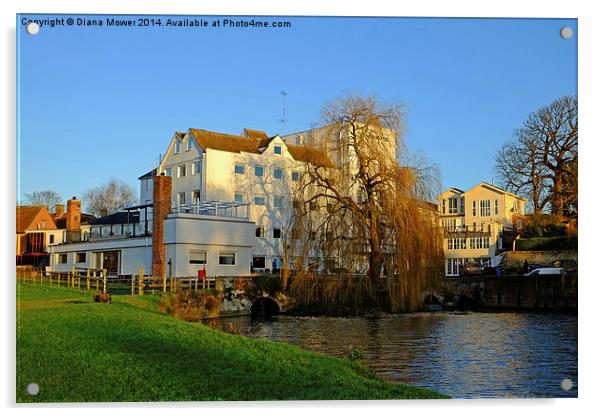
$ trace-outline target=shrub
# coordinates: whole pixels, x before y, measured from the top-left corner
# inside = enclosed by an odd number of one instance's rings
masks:
[[[194,322],[206,317],[216,317],[219,313],[221,303],[220,299],[213,295],[206,292],[181,291],[174,293],[167,293],[162,296],[159,310],[163,312],[183,320]]]
[[[516,240],[516,250],[521,251],[540,251],[563,250],[573,250],[577,249],[578,241],[577,237],[568,237],[563,237],[521,238]]]

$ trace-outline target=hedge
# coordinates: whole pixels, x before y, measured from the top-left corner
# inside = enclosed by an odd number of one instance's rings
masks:
[[[564,250],[576,250],[578,245],[578,237],[568,237],[552,237],[530,238],[520,238],[516,240],[516,251],[541,251]]]

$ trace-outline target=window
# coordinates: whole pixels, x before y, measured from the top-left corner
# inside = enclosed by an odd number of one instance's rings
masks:
[[[264,176],[264,167],[262,166],[256,165],[255,168],[255,176]]]
[[[234,196],[234,199],[236,203],[244,203],[245,199],[244,193],[236,192]]]
[[[166,168],[164,172],[166,176],[172,176],[172,168],[170,167],[168,168]]]
[[[254,201],[255,205],[266,205],[266,197],[264,196],[255,196]]]
[[[243,164],[236,164],[234,170],[236,174],[244,174],[245,172],[245,168]]]
[[[472,211],[473,211],[472,215],[475,216],[477,215],[476,205],[476,201],[473,201],[472,204]]]
[[[207,265],[207,252],[205,251],[190,250],[189,255],[189,264]]]
[[[282,234],[282,229],[280,228],[274,228],[273,231],[273,238],[276,239],[280,239]]]
[[[49,244],[53,244],[54,242],[54,237],[56,237],[52,234],[50,234],[49,237]]]
[[[278,179],[282,179],[283,177],[283,172],[282,168],[278,167],[277,166],[274,170],[274,178]]]
[[[314,211],[317,210],[317,203],[315,201],[311,201],[309,205],[310,209],[310,210]]]
[[[497,198],[495,201],[494,199],[494,214],[496,217],[499,213],[498,202]]]
[[[295,144],[300,145],[302,142],[302,137],[300,136],[296,136],[295,139]]]
[[[219,255],[219,264],[222,265],[235,265],[236,263],[236,256],[234,252],[220,252]]]
[[[195,175],[200,173],[200,162],[193,162],[191,165],[191,175]]]
[[[464,214],[464,197],[461,197],[460,200],[460,213],[463,214]]]
[[[68,258],[66,253],[64,254],[57,254],[57,263],[60,264],[66,264],[67,262],[67,258]]]
[[[200,190],[193,190],[191,194],[191,199],[192,203],[196,204],[200,202]]]
[[[186,203],[185,192],[181,192],[177,194],[177,201],[178,205],[183,205]]]
[[[283,202],[283,197],[279,196],[274,196],[273,200],[275,209],[276,208],[280,208],[283,207],[284,201]]]
[[[445,214],[446,212],[446,206],[445,201],[447,200],[443,199],[442,200],[442,214]]]
[[[293,181],[299,181],[300,177],[300,173],[298,172],[292,172],[292,175],[291,176]]]
[[[176,140],[174,150],[174,154],[176,154],[180,153],[181,142],[180,140]]]
[[[453,197],[455,198],[449,198],[448,203],[449,201],[449,214],[457,214],[458,212],[458,202],[457,198]]]
[[[481,200],[480,203],[480,216],[490,216],[490,200]]]
[[[265,230],[263,226],[257,226],[256,229],[255,233],[256,237],[261,238],[265,236]]]
[[[190,139],[188,139],[186,143],[187,143],[186,148],[187,152],[188,151],[192,150],[192,140]]]
[[[179,165],[177,171],[177,177],[185,177],[186,175],[186,165]]]
[[[149,180],[145,180],[145,186],[146,190],[151,190],[152,188],[152,180],[148,179]]]
[[[274,153],[277,154],[282,154],[282,147],[280,146],[274,146]]]
[[[80,253],[76,253],[76,262],[79,263],[85,263],[86,261],[87,255],[86,257],[86,252],[78,252]]]

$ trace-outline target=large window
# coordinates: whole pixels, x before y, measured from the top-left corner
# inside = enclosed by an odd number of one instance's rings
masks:
[[[243,164],[235,164],[235,166],[234,170],[236,174],[244,174],[245,172],[245,168]]]
[[[191,175],[195,175],[200,173],[200,162],[193,162],[191,165]]]
[[[192,139],[188,139],[186,143],[187,143],[186,148],[187,151],[190,151],[192,148]]]
[[[176,140],[174,150],[174,154],[180,153],[181,143],[181,141],[180,140]]]
[[[499,210],[498,201],[496,198],[494,201],[494,214],[495,216],[499,215]]]
[[[67,262],[68,257],[66,253],[62,253],[64,254],[57,254],[57,263],[60,264],[66,264]]]
[[[186,165],[179,165],[177,171],[177,177],[185,177],[186,175]]]
[[[86,252],[78,252],[80,253],[76,253],[76,262],[79,263],[85,263],[87,259]]]
[[[444,199],[442,199],[442,214],[446,214],[446,200]]]
[[[490,210],[490,200],[481,200],[480,203],[480,216],[489,216],[491,215]]]
[[[472,201],[472,215],[475,216],[477,215],[476,202],[477,201]]]
[[[457,214],[458,212],[458,202],[457,198],[453,197],[454,198],[449,198],[448,202],[449,204],[449,214]]]
[[[172,168],[170,167],[168,168],[166,168],[164,172],[166,176],[172,176]]]
[[[234,252],[220,252],[219,255],[219,264],[222,265],[235,265],[236,263],[236,253]]]
[[[207,263],[207,251],[190,250],[189,255],[189,263],[191,264],[202,265],[206,265]]]

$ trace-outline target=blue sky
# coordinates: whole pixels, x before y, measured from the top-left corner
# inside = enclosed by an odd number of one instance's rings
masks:
[[[386,103],[403,103],[407,109],[405,141],[412,152],[421,152],[441,170],[443,187],[467,188],[492,178],[495,152],[532,112],[561,96],[577,93],[577,22],[570,19],[316,18],[277,18],[293,22],[291,29],[223,28],[188,28],[42,27],[37,36],[28,35],[18,21],[18,175],[20,195],[37,190],[53,189],[67,199],[116,177],[138,188],[137,177],[154,167],[174,132],[192,127],[237,134],[245,127],[263,130],[271,134],[300,131],[319,121],[321,107],[332,99],[349,94],[372,95]],[[287,91],[287,124],[284,132],[279,120],[282,109],[282,90]],[[575,35],[567,40],[559,36],[562,26],[571,26]],[[50,16],[25,15],[29,18],[45,18]]]

